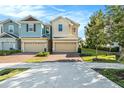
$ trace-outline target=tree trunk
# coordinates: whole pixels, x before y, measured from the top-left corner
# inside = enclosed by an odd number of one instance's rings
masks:
[[[96,48],[96,60],[97,58],[98,51],[96,46]]]
[[[111,44],[110,46],[108,56],[111,52]]]
[[[120,56],[118,60],[119,63],[123,58],[124,60],[124,47],[122,47],[120,52]]]

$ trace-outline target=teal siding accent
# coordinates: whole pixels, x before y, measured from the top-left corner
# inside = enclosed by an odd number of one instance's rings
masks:
[[[13,22],[6,22],[8,23],[4,23],[3,26],[3,31],[8,33],[16,35],[17,36],[19,36],[19,25],[17,23]],[[14,27],[14,32],[12,33],[9,31],[9,25],[13,25]]]
[[[41,37],[42,35],[42,29],[43,29],[40,23],[36,23],[35,25],[36,31],[35,32],[31,31],[27,31],[27,24],[25,23],[21,23],[21,26],[20,37]]]

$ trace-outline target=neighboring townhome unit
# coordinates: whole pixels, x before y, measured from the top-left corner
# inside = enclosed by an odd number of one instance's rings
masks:
[[[19,42],[19,37],[18,39],[19,35],[19,24],[16,22],[10,19],[8,19],[6,20],[1,22],[0,25],[0,50],[8,50],[17,49],[15,50],[20,49]]]
[[[61,16],[51,21],[52,29],[52,42],[53,42],[52,46],[53,52],[77,52],[78,50],[78,29],[80,25],[77,23],[67,18],[61,17]]]
[[[46,36],[43,34],[44,26],[42,22],[32,16],[28,16],[19,21],[21,29],[19,35],[19,36],[21,40],[21,50],[24,52],[35,52],[48,51],[48,40],[47,36]]]

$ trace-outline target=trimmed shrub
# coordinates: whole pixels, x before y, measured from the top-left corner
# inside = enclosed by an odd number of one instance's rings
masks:
[[[110,49],[110,48],[108,47],[99,47],[98,50],[109,51]],[[111,49],[111,52],[119,52],[119,47],[113,47],[115,48],[111,48]]]
[[[86,53],[81,53],[80,56],[92,56],[92,54]]]
[[[107,51],[108,53],[108,51],[112,52],[119,52],[119,47],[115,47],[111,48],[111,51],[110,50],[110,48],[108,47],[98,47],[98,51],[99,50]],[[82,47],[85,48],[89,48],[86,46]],[[91,49],[95,49],[93,46]]]
[[[39,53],[35,55],[38,57],[44,57],[49,55],[49,52],[39,52]]]
[[[13,54],[20,53],[21,53],[21,50],[0,50],[0,56],[4,56]]]

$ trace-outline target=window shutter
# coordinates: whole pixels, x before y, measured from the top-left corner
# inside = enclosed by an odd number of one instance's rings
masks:
[[[27,33],[28,31],[28,23],[27,25]]]
[[[34,24],[34,33],[36,30],[36,24]]]

